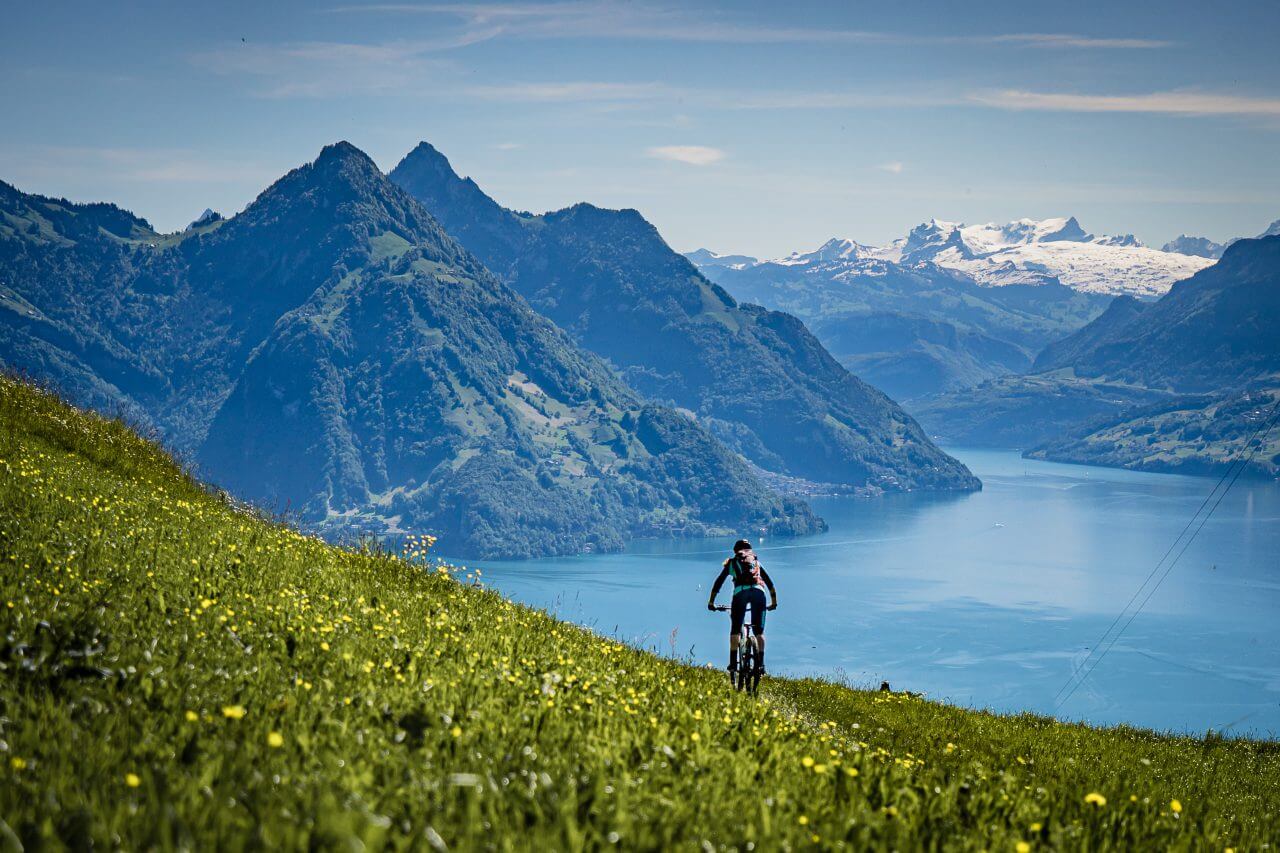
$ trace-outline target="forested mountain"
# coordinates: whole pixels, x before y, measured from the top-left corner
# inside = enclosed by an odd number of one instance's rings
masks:
[[[1088,324],[1070,335],[1045,347],[1037,356],[1030,372],[1041,372],[1072,364],[1095,346],[1136,318],[1151,303],[1145,303],[1125,294],[1115,298],[1103,313]]]
[[[874,251],[848,240],[830,240],[814,252],[794,254],[784,259],[728,266],[710,263],[700,269],[737,298],[795,314],[805,320],[827,349],[850,370],[898,400],[909,401],[932,394],[964,388],[998,376],[1026,371],[1040,348],[1089,322],[1108,303],[1105,296],[1080,292],[1052,281],[996,287],[981,286],[967,275],[926,261],[909,265],[873,256]]]
[[[1157,302],[1144,305],[1121,296],[1090,325],[1045,349],[1035,364],[1035,374],[1004,378],[926,401],[917,414],[932,433],[960,443],[1003,443],[1026,448],[1041,445],[1061,460],[1077,452],[1081,461],[1131,457],[1136,467],[1138,444],[1125,439],[1126,452],[1110,447],[1110,440],[1136,428],[1145,445],[1162,441],[1165,452],[1177,447],[1186,455],[1194,451],[1159,432],[1166,428],[1191,436],[1179,423],[1196,424],[1211,416],[1225,416],[1241,407],[1219,404],[1247,391],[1280,387],[1280,336],[1275,332],[1280,318],[1280,236],[1235,241],[1217,264],[1176,285]],[[1184,464],[1212,467],[1212,448]],[[1107,434],[1089,437],[1091,423]],[[1181,395],[1201,395],[1191,400],[1177,399]]]
[[[822,527],[805,504],[770,493],[742,461],[700,426],[670,409],[640,400],[599,358],[583,351],[455,242],[417,201],[391,183],[363,153],[341,142],[275,183],[241,214],[169,236],[155,235],[146,222],[108,205],[80,205],[23,194],[6,185],[0,195],[0,322],[4,327],[3,361],[53,383],[76,400],[145,417],[174,444],[194,454],[203,472],[238,494],[275,508],[290,506],[309,522],[335,529],[414,530],[440,534],[447,554],[515,556],[617,548],[631,535],[750,531],[805,532]]]
[[[1128,294],[1150,299],[1164,294],[1172,284],[1213,263],[1211,259],[1166,252],[1145,247],[1130,234],[1099,236],[1087,232],[1074,217],[1058,217],[1041,220],[1021,219],[1003,224],[991,223],[970,225],[933,219],[914,228],[907,237],[876,251],[877,256],[912,264],[926,261],[963,272],[985,286],[1057,282],[1078,290],[1107,295]]]
[[[1239,240],[1228,247],[1218,263],[1177,284],[1160,300],[1121,323],[1105,315],[1079,333],[1075,342],[1067,341],[1036,362],[1039,371],[1069,367],[1079,376],[1119,381],[1157,389],[1188,393],[1214,392],[1280,373],[1280,334],[1276,333],[1280,310],[1280,236]]]
[[[1280,478],[1280,429],[1266,430],[1266,425],[1280,397],[1280,388],[1221,394],[1180,396],[1154,404],[1136,407],[1093,420],[1026,452],[1027,457],[1057,461],[1121,467],[1137,470],[1198,475],[1221,475],[1235,466],[1244,477]]]
[[[649,397],[687,408],[730,446],[764,469],[808,480],[872,490],[977,488],[979,484],[960,463],[938,450],[899,406],[843,369],[796,317],[737,302],[666,245],[655,229],[634,210],[604,210],[585,203],[537,216],[503,209],[469,179],[460,179],[440,152],[423,142],[396,167],[390,178],[421,200],[459,241],[585,347],[607,358],[630,385]]]

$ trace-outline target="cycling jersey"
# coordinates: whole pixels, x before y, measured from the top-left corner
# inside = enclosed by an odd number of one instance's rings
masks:
[[[772,581],[762,565],[757,561],[755,565],[758,569],[759,579],[755,580],[754,573],[748,565],[736,556],[728,559],[724,562],[722,571],[714,583],[710,598],[714,599],[725,582],[732,573],[734,580],[734,597],[740,593],[755,588],[766,587],[770,592],[774,592],[774,586]]]

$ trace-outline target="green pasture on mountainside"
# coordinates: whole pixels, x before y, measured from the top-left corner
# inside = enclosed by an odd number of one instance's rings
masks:
[[[423,539],[402,554],[340,549],[258,516],[191,479],[167,454],[117,422],[74,411],[46,392],[3,378],[0,400],[0,848],[241,848],[583,849],[588,848],[783,849],[809,847],[972,849],[1259,849],[1280,836],[1280,749],[1273,743],[1163,736],[1135,729],[1098,730],[1032,716],[1000,716],[812,680],[769,679],[758,700],[732,693],[723,674],[648,654],[508,601],[478,586],[474,574],[429,563]]]

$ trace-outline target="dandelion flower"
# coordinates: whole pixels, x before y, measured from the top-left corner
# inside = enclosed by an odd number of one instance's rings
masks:
[[[462,734],[462,730],[459,726],[455,725],[450,731],[451,735],[455,738],[459,738]]]
[[[1037,833],[1041,831],[1043,825],[1039,822],[1033,822],[1029,827],[1029,831],[1033,833]]]
[[[1177,813],[1181,813],[1182,809],[1182,805],[1178,799],[1172,799],[1170,803],[1170,808],[1172,812]]]
[[[694,742],[698,742],[700,739],[700,735],[697,731],[690,734],[690,739]]]
[[[1084,798],[1084,802],[1101,807],[1105,806],[1107,801],[1105,797],[1099,793],[1095,792],[1089,792]]]
[[[15,770],[22,770],[26,768],[27,764],[26,760],[20,757],[15,756],[10,759],[10,766]]]
[[[195,711],[191,710],[187,710],[184,715],[187,722],[194,722],[198,721],[199,715]]]
[[[808,824],[810,819],[805,815],[801,815],[798,819],[799,824],[803,826]]]
[[[278,732],[272,731],[267,734],[267,742],[269,747],[275,748],[279,748],[283,746],[284,742],[283,736]]]
[[[229,719],[240,720],[247,714],[246,709],[240,705],[232,705],[222,707],[223,716]]]
[[[136,788],[140,786],[141,780],[139,776],[131,772],[125,774],[124,781],[127,786],[131,788]]]
[[[1020,841],[1016,843],[1015,848],[1016,853],[1030,853],[1031,849],[1031,845],[1025,841]]]
[[[801,761],[802,765],[806,768],[810,768],[814,766],[815,762],[813,758],[809,756],[805,756]]]

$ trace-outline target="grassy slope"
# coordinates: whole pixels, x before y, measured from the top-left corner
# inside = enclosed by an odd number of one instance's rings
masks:
[[[103,846],[297,847],[365,844],[467,849],[695,846],[701,840],[742,848],[823,845],[997,849],[1037,846],[1256,847],[1280,834],[1280,752],[1275,745],[1161,737],[1134,730],[1098,731],[1030,717],[1000,717],[812,681],[771,680],[767,696],[755,702],[728,692],[723,675],[651,656],[518,606],[409,557],[345,552],[256,518],[205,492],[158,450],[121,426],[70,410],[46,394],[0,379],[0,751],[0,841],[49,839],[75,847],[90,836]],[[1091,791],[1106,796],[1104,807],[1084,801]]]

